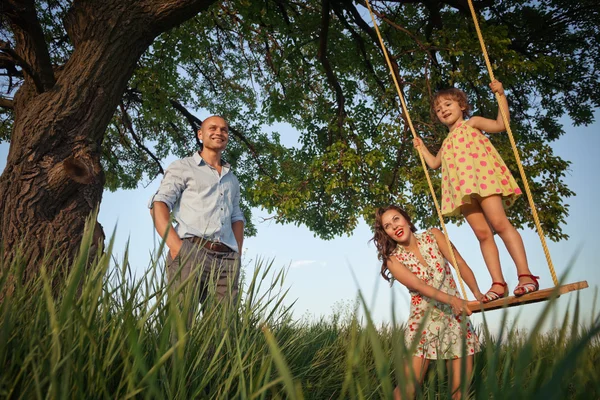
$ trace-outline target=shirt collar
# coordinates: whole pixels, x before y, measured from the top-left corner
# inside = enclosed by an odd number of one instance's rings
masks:
[[[198,165],[208,165],[205,160],[201,157],[199,151],[195,151],[193,155],[194,162]],[[230,164],[224,160],[222,159],[221,158],[221,163],[222,167],[224,167],[228,169],[230,168]]]

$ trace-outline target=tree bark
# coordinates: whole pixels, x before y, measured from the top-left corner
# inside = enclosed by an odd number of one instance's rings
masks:
[[[0,178],[0,240],[10,261],[21,244],[25,263],[25,279],[37,275],[41,258],[45,255],[72,260],[78,250],[86,219],[100,204],[105,178],[100,164],[101,144],[107,127],[134,71],[137,61],[159,34],[190,18],[208,7],[215,0],[125,0],[75,1],[65,20],[65,26],[74,47],[71,57],[63,67],[54,69],[52,74],[47,69],[47,44],[39,42],[39,35],[35,35],[37,19],[32,20],[31,7],[35,7],[33,2],[15,2],[3,0],[3,6],[13,12],[7,14],[17,42],[15,50],[32,68],[22,68],[26,76],[29,69],[36,76],[27,76],[24,83],[15,96],[13,106],[15,116],[6,168]],[[96,225],[97,240],[104,238],[101,227]]]

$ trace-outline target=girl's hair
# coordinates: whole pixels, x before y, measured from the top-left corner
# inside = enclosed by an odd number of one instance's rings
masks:
[[[412,222],[408,213],[401,208],[395,205],[390,205],[388,206],[378,208],[375,213],[374,234],[373,238],[371,239],[375,244],[378,253],[377,255],[379,260],[382,261],[381,274],[384,279],[389,282],[391,279],[390,273],[387,266],[387,261],[397,246],[397,244],[385,231],[382,220],[383,214],[390,210],[394,210],[400,213],[405,218],[409,225],[412,232],[416,232],[416,228]]]
[[[458,102],[459,106],[464,109],[463,112],[463,118],[467,118],[471,112],[471,106],[468,102],[467,95],[462,90],[455,88],[449,88],[442,90],[438,91],[434,96],[432,101],[431,108],[432,115],[434,120],[437,119],[437,115],[435,111],[436,105],[442,100],[448,98]]]

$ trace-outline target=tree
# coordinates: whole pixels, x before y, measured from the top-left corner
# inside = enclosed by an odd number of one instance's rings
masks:
[[[54,1],[45,2],[2,0],[3,24],[10,26],[10,33],[3,31],[6,38],[1,45],[3,66],[7,72],[7,94],[15,93],[12,99],[3,98],[2,106],[9,109],[11,130],[10,139],[11,144],[6,167],[0,179],[0,237],[10,256],[17,243],[26,242],[27,274],[36,274],[36,261],[50,248],[59,250],[59,255],[74,256],[82,234],[86,217],[99,205],[105,181],[101,160],[102,145],[106,129],[141,56],[158,35],[207,8],[213,1],[188,0],[178,1],[149,0],[145,1],[75,1],[66,9],[66,4]],[[61,30],[56,25],[59,19],[64,20]],[[12,79],[21,77],[16,85]],[[97,236],[103,237],[100,228]]]
[[[184,157],[197,147],[194,133],[200,121],[193,113],[201,109],[228,117],[233,137],[227,156],[242,181],[245,208],[265,207],[278,222],[304,224],[322,238],[351,233],[360,218],[370,218],[375,207],[392,201],[406,205],[423,225],[435,224],[431,200],[402,115],[369,16],[361,4],[347,0],[297,1],[291,0],[225,1],[206,9],[210,2],[129,1],[121,2],[41,2],[20,8],[11,2],[2,1],[11,30],[5,30],[1,66],[5,71],[3,139],[11,141],[8,165],[0,180],[0,237],[9,248],[27,234],[36,245],[31,260],[43,253],[45,240],[50,235],[68,252],[73,253],[86,215],[99,203],[102,189],[133,188],[163,172],[162,160],[169,152]],[[567,113],[577,125],[590,123],[600,100],[595,74],[599,60],[599,8],[595,1],[478,1],[474,1],[497,75],[509,90],[513,126],[545,231],[554,241],[565,237],[561,229],[568,211],[567,198],[573,194],[562,181],[570,163],[555,156],[548,144],[564,133],[557,119]],[[494,116],[495,108],[465,0],[372,2],[417,130],[431,146],[439,146],[446,133],[430,119],[429,100],[436,89],[450,85],[466,89],[478,112]],[[276,123],[285,123],[300,132],[300,143],[294,147],[263,127]],[[519,226],[532,225],[526,201],[519,201],[508,216]],[[496,135],[492,139],[511,169],[515,168],[505,135]],[[22,20],[38,16],[37,24],[22,24]],[[22,26],[37,26],[36,34]]]

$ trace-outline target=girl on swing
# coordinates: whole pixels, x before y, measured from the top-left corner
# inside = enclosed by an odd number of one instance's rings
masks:
[[[480,344],[470,321],[466,316],[471,314],[466,301],[460,297],[448,264],[446,260],[451,258],[445,236],[439,229],[433,228],[421,233],[415,233],[416,229],[407,213],[397,206],[391,205],[376,210],[373,240],[378,251],[378,259],[382,261],[381,274],[388,282],[392,277],[408,288],[411,295],[410,317],[407,322],[405,333],[405,343],[407,348],[414,349],[412,360],[405,370],[406,382],[410,382],[404,389],[409,398],[413,398],[415,394],[415,386],[412,382],[412,376],[420,386],[422,383],[430,360],[446,360],[451,381],[452,399],[461,399],[461,382],[465,381],[468,388],[472,372],[474,354],[480,350]],[[479,289],[473,273],[458,252],[454,249],[458,270],[478,301],[483,297]],[[466,365],[465,376],[461,376],[462,356],[466,356]],[[394,392],[394,398],[398,400],[402,396],[398,386]]]
[[[492,229],[499,235],[516,265],[519,283],[513,292],[516,297],[539,290],[538,276],[534,276],[529,269],[524,246],[520,235],[507,218],[504,210],[512,205],[521,192],[510,172],[495,148],[482,132],[492,133],[503,132],[505,128],[500,109],[496,120],[475,116],[465,120],[470,110],[466,94],[458,89],[453,88],[437,92],[433,101],[433,109],[439,121],[449,129],[449,133],[436,156],[429,151],[420,138],[414,139],[414,146],[421,151],[428,166],[433,169],[442,168],[442,214],[448,216],[463,214],[479,241],[484,260],[492,278],[492,286],[481,300],[485,303],[508,296],[508,287],[501,270],[498,249],[494,240]],[[508,105],[501,82],[494,80],[490,85],[492,91],[500,95],[500,103],[507,116],[509,115]]]

